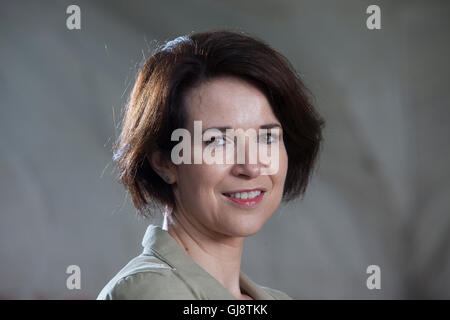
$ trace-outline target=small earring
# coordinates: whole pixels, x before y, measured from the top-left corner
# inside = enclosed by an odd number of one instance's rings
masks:
[[[165,176],[165,179],[168,184],[169,182],[170,184],[171,180],[169,176]]]

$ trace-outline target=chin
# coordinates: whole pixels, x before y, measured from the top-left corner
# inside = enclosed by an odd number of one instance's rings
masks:
[[[248,237],[253,235],[257,233],[263,226],[267,220],[257,219],[258,220],[253,219],[247,220],[249,219],[240,219],[240,221],[233,221],[226,229],[228,234],[231,235],[239,237]]]

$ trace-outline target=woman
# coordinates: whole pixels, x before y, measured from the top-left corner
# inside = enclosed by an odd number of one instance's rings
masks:
[[[134,205],[144,216],[149,216],[151,204],[162,204],[167,208],[163,226],[150,225],[143,240],[144,252],[129,262],[103,289],[96,299],[292,299],[283,292],[256,284],[240,270],[244,238],[256,234],[274,213],[282,200],[289,201],[304,193],[314,166],[322,139],[323,121],[311,104],[305,88],[288,61],[280,54],[260,40],[241,33],[229,31],[213,31],[180,37],[157,49],[140,71],[128,102],[114,156],[120,173],[120,180],[131,194]]]

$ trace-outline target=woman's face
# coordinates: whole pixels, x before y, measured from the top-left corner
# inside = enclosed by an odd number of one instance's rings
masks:
[[[209,128],[226,127],[233,129],[253,129],[259,137],[261,126],[277,124],[279,130],[278,157],[278,169],[270,174],[261,174],[268,164],[258,161],[249,162],[249,138],[245,140],[245,161],[238,164],[236,158],[229,163],[217,164],[208,164],[204,161],[200,164],[180,164],[175,167],[176,181],[173,185],[177,208],[175,214],[183,214],[189,223],[199,230],[237,237],[246,237],[258,232],[275,211],[281,202],[288,163],[287,153],[283,142],[281,125],[275,116],[265,95],[257,88],[242,80],[232,77],[216,78],[188,91],[184,98],[188,116],[186,128],[194,138],[194,121],[201,121],[202,131]],[[214,139],[212,146],[216,150],[222,147],[224,153],[227,144],[234,142],[227,139],[223,132],[224,139]],[[265,190],[252,201],[248,199],[256,196],[259,192],[239,193],[236,191],[257,189]],[[257,146],[263,143],[270,145],[265,139],[259,139]],[[202,142],[202,149],[206,148],[209,142]],[[236,140],[233,147],[237,153]],[[194,156],[194,148],[192,148],[192,160]]]

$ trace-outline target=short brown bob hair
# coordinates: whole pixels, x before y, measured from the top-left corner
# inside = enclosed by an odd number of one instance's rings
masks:
[[[186,115],[183,96],[187,90],[213,78],[223,76],[234,76],[253,84],[264,93],[283,129],[283,137],[288,157],[288,167],[282,200],[286,202],[304,194],[316,161],[322,139],[322,129],[325,122],[314,109],[307,90],[288,60],[263,41],[240,31],[218,30],[181,36],[158,47],[140,70],[125,108],[121,131],[113,150],[113,157],[119,171],[119,181],[130,192],[134,206],[144,216],[151,216],[150,205],[167,205],[175,208],[175,201],[171,186],[164,181],[150,166],[149,155],[156,150],[161,150],[170,160],[170,152],[177,142],[171,141],[171,133],[178,128],[185,128]]]

